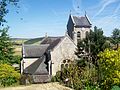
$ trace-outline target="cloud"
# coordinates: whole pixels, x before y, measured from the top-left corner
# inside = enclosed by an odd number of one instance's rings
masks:
[[[120,3],[115,10],[114,13],[115,14],[117,14],[120,9]]]
[[[103,17],[102,18],[98,18],[93,20],[94,22],[93,21],[93,26],[98,26],[98,27],[103,29],[104,33],[104,35],[110,36],[113,29],[115,28],[119,28],[120,26],[120,20],[119,22],[120,18],[119,17],[111,15]]]
[[[105,10],[106,7],[113,3],[117,2],[119,0],[101,0],[100,4],[98,5],[102,7],[98,10],[98,12],[92,17],[94,17],[98,16],[101,12]]]

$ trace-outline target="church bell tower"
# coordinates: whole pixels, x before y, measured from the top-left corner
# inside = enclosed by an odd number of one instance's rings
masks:
[[[91,32],[90,31],[90,27],[91,29],[92,25],[87,15],[85,13],[85,16],[74,16],[70,14],[69,17],[69,19],[67,25],[67,30],[68,34],[77,46],[78,41],[81,40],[86,37],[87,33]]]

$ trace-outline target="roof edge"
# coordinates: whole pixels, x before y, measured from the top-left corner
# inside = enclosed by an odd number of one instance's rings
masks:
[[[86,14],[85,16],[90,24],[91,26],[92,24],[90,20]]]
[[[63,39],[64,41],[65,37],[68,37],[71,41],[72,43],[73,41],[73,43],[77,48],[77,46],[72,39],[70,38],[68,34],[66,34],[61,40],[52,50],[53,51],[62,41]]]
[[[71,18],[74,25],[76,24],[73,18],[73,15],[70,15]]]
[[[51,48],[52,52],[62,41],[65,37],[64,35],[63,38],[62,37],[60,41],[52,50]]]

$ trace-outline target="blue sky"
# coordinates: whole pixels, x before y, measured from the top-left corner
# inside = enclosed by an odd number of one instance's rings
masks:
[[[120,26],[120,0],[20,0],[19,4],[20,8],[19,9],[14,7],[10,6],[10,10],[6,18],[8,22],[7,24],[11,27],[10,28],[9,33],[11,37],[30,38],[41,37],[45,35],[46,32],[49,36],[59,36],[64,35],[66,30],[66,26],[70,12],[70,9],[73,15],[77,15],[84,16],[84,12],[86,11],[88,16],[90,19],[93,25],[94,26],[98,26],[99,28],[103,28],[104,32],[105,35],[110,36],[113,29],[115,28],[119,28]],[[17,10],[20,13],[16,13]],[[79,5],[79,9],[78,7]]]

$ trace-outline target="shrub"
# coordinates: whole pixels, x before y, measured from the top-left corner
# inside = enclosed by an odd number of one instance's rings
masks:
[[[53,76],[52,75],[51,82],[57,82],[56,78],[57,77]]]
[[[6,64],[0,64],[0,84],[3,86],[10,86],[19,82],[20,75],[16,70],[15,72],[15,68],[10,65]]]
[[[120,49],[116,50],[111,50],[107,49],[103,52],[102,52],[98,55],[99,57],[99,67],[100,71],[99,69],[100,73],[99,71],[101,82],[100,81],[101,84],[101,88],[106,90],[111,89],[111,87],[115,85],[119,86],[120,84]]]
[[[118,86],[114,86],[113,85],[112,90],[120,90],[120,87]]]
[[[70,67],[67,67],[62,70],[61,77],[62,82],[67,86],[75,89],[76,90],[81,90],[82,86],[81,79],[80,78],[81,76],[79,67],[74,63],[72,63],[68,66]]]
[[[86,86],[84,90],[102,90],[100,88],[93,86]]]
[[[25,74],[27,75],[21,75],[20,80],[20,84],[23,85],[28,85],[32,83],[32,76]]]
[[[61,82],[61,78],[62,80],[61,75],[61,71],[58,71],[55,76],[52,77],[51,81],[54,82]]]
[[[72,88],[76,90],[81,90],[81,89],[85,90],[83,89],[90,90],[99,90],[98,87],[98,85],[97,80],[98,80],[97,76],[97,72],[95,67],[92,63],[91,66],[91,67],[90,69],[87,65],[86,67],[87,63],[84,67],[83,64],[81,67],[80,63],[74,62],[72,62],[68,67],[64,67],[61,72],[62,73],[58,72],[55,77],[52,78],[53,81],[57,81],[62,82],[67,86]]]

